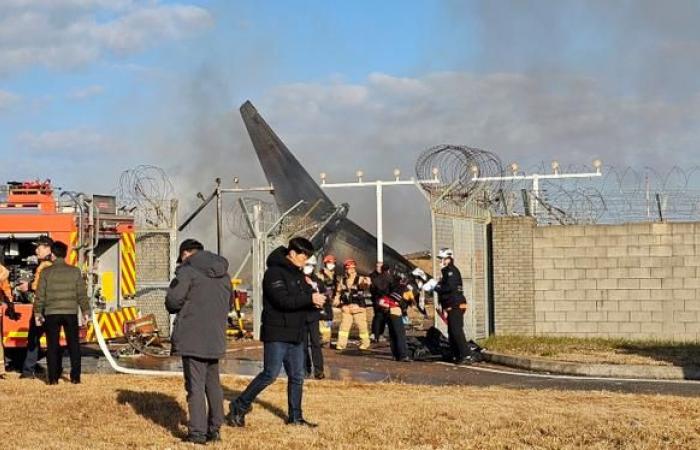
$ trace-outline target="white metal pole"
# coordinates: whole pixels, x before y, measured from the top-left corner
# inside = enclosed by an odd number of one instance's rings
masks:
[[[262,313],[262,280],[264,269],[263,261],[265,258],[263,241],[268,236],[262,236],[261,229],[261,208],[259,202],[253,205],[253,230],[255,235],[253,249],[253,268],[252,272],[253,284],[253,333],[255,341],[260,339],[260,333]]]
[[[537,198],[539,198],[539,176],[535,174],[532,175],[533,189],[533,194],[530,199],[531,206],[530,209],[534,218],[537,216],[537,212],[538,202]]]
[[[382,182],[377,180],[376,187],[376,197],[377,219],[377,262],[383,262],[383,197]]]

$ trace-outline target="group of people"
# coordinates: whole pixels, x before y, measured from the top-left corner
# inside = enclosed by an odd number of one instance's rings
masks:
[[[323,259],[323,267],[317,271],[314,246],[306,238],[292,238],[287,247],[279,247],[269,255],[263,281],[263,304],[260,339],[263,343],[263,369],[237,398],[230,402],[229,412],[224,416],[223,393],[219,378],[219,361],[226,352],[226,317],[232,292],[226,259],[205,250],[200,242],[188,238],[180,246],[179,265],[166,297],[166,309],[176,315],[172,340],[182,358],[189,413],[187,441],[200,444],[220,440],[220,427],[225,423],[231,426],[242,427],[254,401],[260,393],[275,381],[283,366],[288,379],[288,425],[314,428],[318,425],[305,420],[302,411],[303,386],[305,377],[311,374],[319,379],[324,377],[320,325],[324,321],[328,330],[333,320],[333,307],[339,308],[342,314],[336,347],[340,351],[346,348],[352,325],[357,326],[360,340],[359,349],[368,349],[371,343],[366,312],[365,293],[369,291],[374,314],[371,331],[376,342],[383,333],[382,326],[389,329],[392,354],[397,361],[409,361],[404,323],[407,305],[426,294],[436,292],[439,299],[439,312],[446,317],[450,342],[456,363],[462,363],[468,356],[467,342],[463,330],[463,318],[467,303],[462,291],[462,278],[454,263],[454,255],[450,249],[441,249],[441,279],[431,279],[419,269],[413,271],[410,277],[402,276],[394,268],[378,263],[374,272],[368,276],[359,275],[354,259],[344,260],[342,275],[336,269],[336,258],[328,254]]]
[[[12,321],[20,318],[14,307],[16,302],[33,304],[32,315],[29,319],[26,353],[22,366],[21,379],[33,379],[37,368],[41,336],[46,336],[47,384],[56,385],[63,374],[62,361],[62,350],[60,344],[61,329],[63,330],[69,352],[71,364],[70,382],[74,384],[80,383],[81,373],[81,359],[79,333],[79,313],[81,313],[84,321],[88,321],[89,307],[86,284],[79,269],[66,263],[68,248],[66,244],[60,241],[54,241],[47,236],[42,236],[34,243],[37,265],[31,276],[23,275],[17,281],[15,292],[10,289],[9,270],[0,264],[0,301],[6,304],[5,313]],[[2,345],[0,345],[0,379],[5,377],[5,363]],[[2,334],[2,317],[0,317],[0,337]]]
[[[355,325],[358,333],[360,350],[369,349],[372,341],[379,342],[387,328],[392,355],[398,361],[411,361],[408,352],[405,326],[408,322],[408,309],[412,304],[425,315],[425,296],[436,292],[439,299],[438,310],[446,321],[453,354],[457,363],[468,362],[467,341],[463,330],[464,324],[463,317],[468,304],[463,293],[461,274],[454,264],[454,253],[449,249],[442,249],[438,256],[441,261],[441,280],[430,279],[423,270],[416,268],[409,274],[401,274],[394,268],[381,262],[377,263],[374,271],[368,276],[358,275],[355,259],[344,260],[342,276],[336,268],[336,258],[332,255],[325,255],[321,270],[316,270],[316,258],[312,255],[304,265],[303,272],[310,281],[314,291],[325,294],[326,302],[322,310],[311,312],[307,319],[307,333],[305,337],[307,376],[313,374],[316,379],[324,378],[322,347],[323,342],[319,330],[319,322],[326,321],[324,329],[329,331],[333,320],[333,308],[339,308],[342,314],[335,348],[340,351],[346,350],[351,330]],[[371,330],[367,318],[367,309],[370,304],[373,310]],[[330,343],[330,332],[325,340]]]

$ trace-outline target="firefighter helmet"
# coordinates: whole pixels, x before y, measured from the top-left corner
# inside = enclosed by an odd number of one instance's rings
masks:
[[[438,253],[438,258],[441,259],[451,258],[452,260],[454,257],[454,252],[449,248],[442,248]]]

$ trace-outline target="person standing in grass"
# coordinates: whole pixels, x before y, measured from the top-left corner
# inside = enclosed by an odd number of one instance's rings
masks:
[[[226,344],[227,315],[232,294],[231,279],[228,273],[228,262],[225,258],[205,250],[201,243],[193,239],[187,239],[180,245],[178,261],[180,265],[167,291],[165,306],[169,313],[177,314],[174,325],[173,344],[182,358],[189,414],[188,431],[185,441],[200,444],[221,439],[219,430],[224,421],[223,391],[220,383],[219,360],[225,356]]]
[[[46,332],[48,384],[53,385],[58,383],[61,372],[61,364],[60,329],[64,330],[69,352],[71,365],[70,382],[78,385],[81,381],[81,356],[78,315],[79,309],[83,317],[83,321],[87,322],[90,310],[86,284],[79,268],[67,264],[65,260],[68,248],[66,244],[56,240],[50,247],[54,260],[53,264],[43,270],[36,293],[36,300],[34,304],[34,318],[36,327],[44,326]]]
[[[302,400],[304,376],[304,334],[306,330],[306,321],[310,311],[323,308],[326,301],[326,295],[315,292],[303,272],[303,267],[314,252],[313,244],[305,238],[295,237],[289,241],[288,247],[279,247],[272,252],[267,259],[267,267],[263,280],[263,303],[261,337],[264,346],[263,371],[255,377],[241,395],[231,402],[230,411],[226,418],[228,425],[240,427],[245,426],[245,416],[251,411],[253,402],[260,393],[275,381],[283,365],[288,378],[288,415],[287,424],[314,428],[318,425],[305,421],[302,412]]]

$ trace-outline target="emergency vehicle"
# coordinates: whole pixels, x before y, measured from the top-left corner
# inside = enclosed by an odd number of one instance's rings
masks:
[[[68,263],[80,267],[85,276],[91,301],[96,309],[105,313],[99,320],[103,332],[111,328],[121,334],[123,324],[113,323],[103,327],[103,323],[115,317],[115,322],[134,319],[136,314],[135,308],[123,308],[125,301],[134,297],[136,290],[136,262],[134,217],[117,210],[116,198],[112,196],[90,195],[66,191],[60,192],[47,181],[9,182],[0,188],[0,261],[10,272],[10,282],[15,300],[15,309],[20,315],[19,320],[12,320],[2,313],[2,340],[5,348],[26,348],[30,320],[33,304],[20,302],[23,298],[17,289],[20,280],[30,277],[37,265],[34,242],[42,235],[66,243],[69,248]],[[92,330],[83,326],[81,336],[90,340]]]

